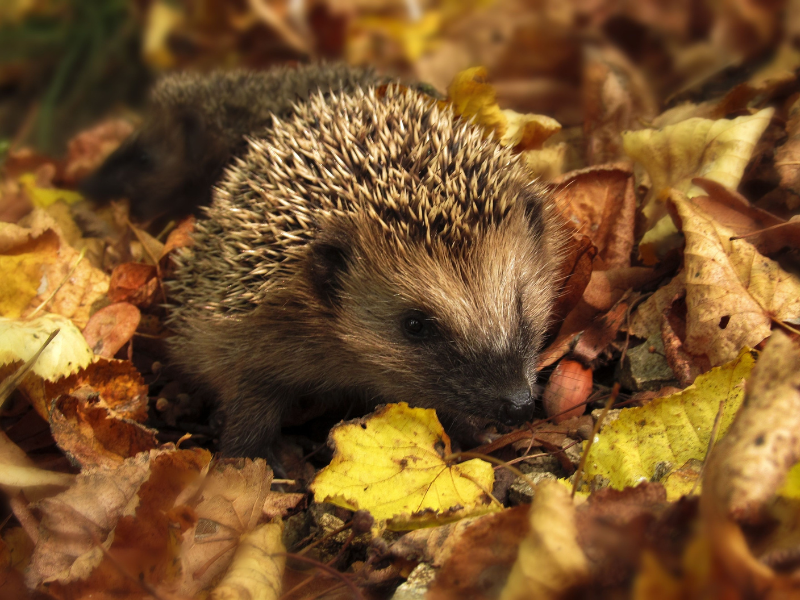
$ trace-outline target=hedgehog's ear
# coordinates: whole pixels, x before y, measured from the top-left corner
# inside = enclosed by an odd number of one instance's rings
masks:
[[[308,270],[312,287],[320,299],[329,306],[334,306],[338,304],[341,287],[342,276],[348,271],[350,253],[349,246],[344,239],[326,240],[317,240],[310,245],[310,253],[308,259]]]

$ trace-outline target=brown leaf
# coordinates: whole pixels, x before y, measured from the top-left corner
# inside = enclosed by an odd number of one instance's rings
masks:
[[[788,138],[785,143],[776,150],[775,157],[775,166],[781,178],[780,185],[800,195],[800,99],[797,99],[792,105],[789,111],[789,119],[786,125],[786,131]]]
[[[456,542],[452,546],[428,593],[428,599],[438,600],[470,598],[478,600],[496,598],[496,591],[505,581],[516,557],[519,544],[528,532],[528,506],[518,506],[500,513],[478,518],[460,533]]]
[[[671,199],[680,220],[680,227],[686,239],[685,262],[686,300],[688,309],[686,349],[693,354],[707,354],[713,366],[718,366],[735,358],[742,347],[754,347],[769,335],[772,320],[787,320],[800,316],[800,279],[783,271],[774,261],[760,255],[752,245],[743,240],[731,240],[731,232],[718,224],[696,208],[680,194],[673,192]]]
[[[189,216],[181,221],[174,230],[170,232],[159,259],[159,264],[163,272],[168,273],[173,261],[173,257],[176,251],[182,248],[190,247],[193,243],[192,236],[196,219],[194,216]]]
[[[102,122],[89,129],[81,132],[69,141],[67,157],[64,165],[63,176],[65,183],[73,185],[95,170],[105,159],[112,152],[133,132],[134,127],[129,121],[121,119],[112,119]]]
[[[180,548],[175,543],[168,515],[181,491],[196,481],[212,457],[206,450],[152,450],[128,459],[115,470],[88,469],[79,475],[72,488],[39,504],[42,517],[39,530],[39,538],[26,579],[29,587],[41,589],[47,583],[46,592],[57,598],[78,598],[112,589],[118,594],[142,594],[141,583],[155,587],[173,583],[181,575],[176,561]]]
[[[119,302],[108,306],[95,313],[90,319],[83,331],[87,343],[96,356],[111,358],[131,339],[137,328],[141,319],[141,314],[138,308],[131,304],[123,302]]]
[[[630,257],[634,242],[634,231],[636,204],[632,172],[626,164],[596,166],[562,175],[555,182],[554,199],[561,212],[577,230],[579,234],[588,236],[596,247],[603,261],[601,270],[630,266]]]
[[[189,503],[197,517],[196,522],[183,533],[180,554],[182,565],[181,593],[193,598],[225,571],[232,558],[237,539],[254,529],[262,515],[262,508],[270,491],[272,471],[263,459],[234,459],[215,463],[210,470],[197,499],[190,502],[192,490],[188,488],[175,504]]]
[[[651,121],[656,114],[657,103],[644,77],[632,63],[620,52],[610,47],[599,49],[589,46],[585,51],[583,79],[584,129],[586,137],[586,155],[588,164],[602,164],[625,159],[621,132],[641,128],[641,123]]]
[[[119,417],[142,422],[147,418],[148,389],[142,378],[131,362],[100,358],[78,372],[54,382],[24,380],[22,388],[32,405],[45,420],[49,420],[49,409],[53,401],[60,396],[72,394],[76,390],[88,387],[97,398],[96,403],[110,409]]]
[[[83,468],[105,468],[112,469],[120,465],[124,460],[142,452],[153,449],[157,446],[156,431],[145,427],[134,421],[122,418],[107,407],[94,403],[94,391],[88,387],[81,387],[71,395],[61,396],[55,401],[50,413],[50,424],[52,433],[59,446],[71,460],[77,463]]]
[[[708,460],[706,480],[703,487],[703,502],[713,503],[718,513],[742,521],[755,523],[763,521],[765,505],[774,496],[791,466],[800,461],[800,357],[800,347],[780,331],[776,331],[769,340],[746,385],[746,394],[742,409],[725,437],[717,444]]]
[[[691,182],[705,191],[709,196],[697,196],[691,199],[691,202],[709,216],[713,218],[722,226],[732,230],[738,236],[746,236],[763,229],[785,223],[785,221],[766,211],[751,205],[748,200],[738,193],[713,180],[704,178],[694,178]]]
[[[155,266],[141,263],[124,263],[115,268],[111,276],[108,293],[109,299],[113,302],[128,302],[140,307],[147,307],[154,301],[158,288],[157,270]]]

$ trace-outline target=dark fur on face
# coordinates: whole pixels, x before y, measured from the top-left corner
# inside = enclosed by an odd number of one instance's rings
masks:
[[[384,97],[370,92],[310,101],[295,118],[276,128],[270,137],[253,142],[250,152],[227,175],[206,221],[199,222],[194,251],[184,256],[172,292],[182,303],[173,310],[174,358],[187,372],[219,393],[228,417],[222,447],[229,454],[266,455],[278,433],[283,416],[302,400],[331,405],[341,399],[370,403],[405,401],[412,405],[430,407],[463,428],[489,421],[520,422],[531,415],[537,360],[556,291],[562,239],[560,224],[544,190],[532,183],[524,165],[469,124],[459,122],[416,93],[389,89]]]

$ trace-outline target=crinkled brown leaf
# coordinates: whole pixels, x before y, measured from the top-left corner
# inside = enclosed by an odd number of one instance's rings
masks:
[[[170,513],[179,494],[199,477],[210,461],[211,455],[206,450],[154,450],[128,459],[115,470],[89,469],[80,474],[72,488],[57,496],[42,501],[39,506],[42,515],[39,531],[39,538],[26,579],[29,587],[38,588],[46,583],[48,593],[58,598],[82,597],[115,588],[118,594],[136,594],[142,591],[137,579],[145,584],[156,587],[172,584],[180,577],[180,563],[176,561],[180,548],[171,525],[175,521]],[[135,574],[132,578],[119,570],[120,566],[130,574]]]
[[[558,178],[554,191],[554,198],[560,211],[582,235],[587,235],[598,249],[599,255],[603,260],[603,270],[630,266],[630,257],[634,241],[634,229],[636,205],[632,173],[627,165],[603,165],[572,172]]]
[[[155,299],[158,288],[157,269],[153,265],[141,263],[125,263],[116,267],[112,273],[108,293],[109,299],[113,302],[128,302],[140,307],[145,307],[151,305]]]
[[[520,506],[492,515],[487,515],[476,519],[458,535],[457,541],[448,546],[448,559],[444,561],[428,594],[429,600],[457,600],[468,598],[476,600],[494,598],[496,591],[505,581],[517,556],[517,547],[528,532],[528,506]]]
[[[529,514],[529,533],[520,545],[517,559],[500,596],[501,600],[507,600],[537,598],[542,600],[563,598],[568,591],[584,583],[589,577],[589,563],[578,542],[578,532],[575,519],[575,506],[567,488],[560,483],[544,481],[538,485]]]
[[[738,520],[757,522],[763,518],[766,503],[775,495],[791,466],[800,461],[800,346],[780,331],[776,331],[767,344],[747,383],[744,405],[726,436],[715,446],[707,466],[706,482],[703,488],[704,501],[713,502],[721,514],[731,516]]]
[[[100,405],[94,401],[94,390],[90,387],[84,386],[75,391],[71,395],[61,396],[55,401],[50,412],[50,423],[52,434],[59,446],[71,459],[83,468],[95,468],[99,467],[112,469],[120,465],[124,460],[144,451],[149,451],[157,446],[156,431],[145,427],[134,421],[122,418],[106,406]]]
[[[680,219],[680,228],[687,240],[684,259],[687,309],[687,330],[686,349],[693,354],[706,354],[714,367],[734,359],[743,346],[753,347],[769,336],[772,322],[800,317],[800,279],[782,270],[777,263],[759,254],[752,245],[744,240],[731,240],[732,232],[718,224],[696,208],[680,194],[673,193],[671,197]]]

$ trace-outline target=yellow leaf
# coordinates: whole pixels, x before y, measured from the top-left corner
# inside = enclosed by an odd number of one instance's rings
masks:
[[[543,600],[563,598],[565,592],[578,584],[589,575],[589,563],[578,541],[578,533],[575,521],[575,506],[568,490],[557,482],[544,481],[538,485],[529,514],[530,532],[520,545],[518,556],[501,595],[501,600],[529,599],[534,598]]]
[[[737,188],[756,143],[768,125],[774,112],[774,108],[766,108],[751,116],[716,120],[697,118],[691,118],[659,130],[645,129],[623,133],[623,144],[625,152],[634,160],[641,163],[649,174],[652,185],[642,204],[642,212],[646,219],[646,227],[649,231],[662,219],[658,233],[652,233],[643,240],[645,247],[641,251],[643,257],[657,253],[655,248],[649,248],[648,244],[671,246],[664,239],[677,233],[666,213],[665,190],[672,188],[686,194],[689,198],[705,193],[691,182],[693,177],[703,177],[716,181],[731,189]]]
[[[45,188],[37,186],[36,181],[36,176],[30,172],[19,177],[19,181],[30,199],[33,205],[38,208],[47,208],[59,201],[63,201],[69,205],[82,201],[83,197],[78,193],[73,191],[55,188]]]
[[[0,223],[0,316],[12,318],[29,315],[43,301],[48,300],[46,307],[48,312],[60,314],[69,318],[79,327],[85,327],[94,303],[104,297],[108,290],[109,278],[103,271],[92,266],[89,260],[80,260],[79,254],[66,240],[55,220],[44,210],[36,209],[17,224]]]
[[[540,150],[547,139],[562,129],[561,125],[554,119],[543,115],[521,114],[511,110],[501,110],[496,101],[496,91],[486,80],[488,71],[481,66],[462,71],[456,75],[448,88],[448,97],[456,114],[469,118],[474,118],[476,123],[482,127],[488,136],[494,136],[502,145],[519,151]]]
[[[337,450],[330,465],[322,470],[311,484],[317,502],[329,502],[348,509],[369,511],[378,523],[385,521],[390,529],[399,530],[412,529],[492,511],[489,494],[494,482],[493,468],[489,463],[476,459],[452,466],[445,458],[451,453],[450,441],[432,409],[410,408],[405,402],[385,406],[363,420],[338,425],[330,434]]]
[[[219,584],[211,593],[210,600],[276,600],[281,594],[281,584],[286,560],[285,549],[282,542],[283,523],[267,523],[258,527],[241,538],[229,570]]]
[[[671,199],[677,209],[686,243],[684,258],[687,312],[686,349],[695,355],[706,354],[714,367],[733,359],[744,346],[754,346],[770,335],[772,320],[784,321],[800,316],[800,279],[782,270],[777,263],[763,256],[746,240],[730,240],[735,235],[678,194],[672,194]]]
[[[59,315],[47,314],[30,320],[13,320],[0,318],[0,366],[17,361],[26,362],[39,350],[52,331],[60,329],[59,333],[44,350],[32,368],[32,372],[45,380],[54,381],[71,374],[92,363],[93,355],[81,333],[70,320]]]
[[[616,421],[607,425],[596,438],[586,462],[585,476],[588,481],[599,475],[609,480],[612,488],[619,489],[634,486],[653,477],[657,465],[670,462],[675,470],[691,459],[704,460],[710,436],[721,400],[725,403],[718,434],[718,439],[728,430],[744,396],[743,382],[749,375],[755,362],[754,352],[744,349],[734,361],[697,377],[695,383],[679,393],[654,400],[644,407],[623,409]],[[667,488],[668,497],[671,501],[677,498],[675,491]]]

